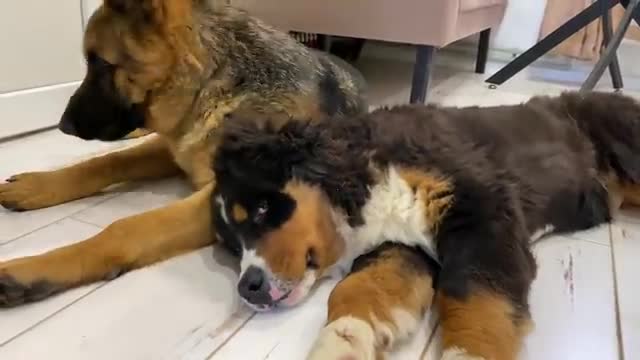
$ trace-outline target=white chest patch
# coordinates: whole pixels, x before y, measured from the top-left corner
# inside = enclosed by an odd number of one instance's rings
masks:
[[[400,175],[394,167],[390,167],[383,175],[380,181],[371,188],[370,196],[362,211],[364,224],[354,228],[347,223],[343,214],[333,214],[339,232],[347,244],[347,252],[340,267],[350,267],[354,259],[387,241],[391,241],[411,246],[421,246],[434,260],[439,261],[434,240],[429,231],[424,202],[418,198],[412,189]]]

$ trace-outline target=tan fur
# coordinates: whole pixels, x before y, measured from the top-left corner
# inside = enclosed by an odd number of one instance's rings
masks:
[[[143,137],[149,135],[153,133],[153,131],[146,129],[136,129],[130,133],[124,138],[129,139],[133,139]]]
[[[0,185],[0,198],[5,203],[18,205],[21,209],[28,210],[51,206],[92,195],[111,185],[126,181],[160,178],[179,174],[179,168],[175,165],[163,139],[152,135],[150,139],[136,146],[104,155],[67,167],[55,171],[25,173],[12,177],[8,183]]]
[[[631,206],[635,207],[640,206],[640,186],[636,185],[627,184],[621,181],[613,174],[601,174],[600,178],[605,179],[600,182],[607,188],[607,190],[609,197],[610,210],[615,213],[623,206]]]
[[[232,207],[232,214],[233,220],[237,223],[241,223],[245,221],[248,217],[248,215],[247,211],[243,206],[236,203]]]
[[[1,264],[4,273],[9,270],[13,280],[25,284],[33,284],[42,283],[53,292],[90,281],[108,279],[133,268],[145,266],[203,246],[209,243],[211,230],[209,197],[212,189],[209,185],[188,198],[165,207],[142,214],[122,219],[117,221],[98,234],[82,242],[53,250],[41,255],[13,260]],[[0,305],[10,299],[3,298],[6,294],[0,294]]]
[[[511,301],[502,295],[484,290],[475,290],[467,299],[461,300],[441,295],[437,295],[437,305],[441,314],[442,338],[444,351],[451,350],[463,351],[470,356],[490,360],[516,360],[519,353],[525,336],[532,326],[530,319],[517,320],[513,317],[516,313]]]
[[[417,197],[424,202],[427,221],[431,233],[437,233],[437,228],[442,219],[454,201],[453,195],[451,195],[453,188],[453,184],[449,181],[441,176],[416,169],[407,168],[399,170],[400,176],[411,186]]]
[[[622,195],[623,200],[623,204],[634,206],[640,206],[640,186],[636,185],[625,185],[620,185],[620,191]]]
[[[329,299],[327,325],[339,319],[351,317],[365,321],[370,325],[376,335],[376,352],[378,358],[382,358],[385,351],[391,350],[396,343],[415,331],[432,302],[434,294],[431,276],[427,273],[413,269],[402,253],[405,249],[392,248],[387,250],[372,264],[349,275],[339,283],[332,292]],[[414,322],[397,318],[398,311],[407,314]]]
[[[294,182],[286,185],[285,192],[296,201],[296,207],[293,214],[286,223],[268,234],[257,249],[257,253],[270,265],[270,269],[280,278],[294,281],[302,278],[306,269],[305,263],[290,261],[292,259],[305,259],[307,252],[311,249],[314,254],[318,273],[322,273],[326,269],[328,264],[334,264],[344,250],[344,242],[338,235],[331,216],[331,207],[328,201],[319,189],[300,183]]]

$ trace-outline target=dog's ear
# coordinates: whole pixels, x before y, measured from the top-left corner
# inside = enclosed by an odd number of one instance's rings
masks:
[[[139,29],[149,29],[161,35],[176,51],[184,62],[202,71],[203,67],[202,62],[205,55],[193,46],[193,35],[191,30],[193,21],[193,8],[201,5],[204,0],[104,0],[104,8],[120,15],[129,20],[131,24]]]
[[[194,0],[104,0],[104,6],[109,9],[115,12],[130,17],[133,21],[138,21],[142,24],[147,24],[157,26],[167,30],[186,24],[191,20],[192,9]]]

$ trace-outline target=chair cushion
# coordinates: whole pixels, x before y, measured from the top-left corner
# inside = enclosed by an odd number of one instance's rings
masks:
[[[470,11],[493,6],[497,5],[506,4],[507,0],[459,0],[459,6],[460,12]]]

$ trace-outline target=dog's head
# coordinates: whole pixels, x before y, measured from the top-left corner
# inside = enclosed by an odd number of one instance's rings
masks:
[[[337,213],[341,216],[358,207],[353,194],[363,195],[367,190],[363,184],[367,175],[359,172],[367,167],[347,152],[346,144],[331,138],[320,126],[300,121],[290,121],[280,127],[271,125],[266,121],[255,122],[251,120],[235,118],[227,121],[221,143],[217,150],[214,162],[217,183],[212,200],[216,231],[219,239],[241,257],[241,272],[238,288],[240,296],[255,310],[268,310],[278,306],[294,306],[305,298],[317,280],[329,273],[345,254],[346,245],[337,228]]]
[[[177,63],[185,56],[186,46],[182,46],[192,18],[193,0],[105,0],[89,20],[84,37],[84,53],[87,65],[85,79],[70,99],[58,126],[65,133],[85,139],[118,140],[136,128],[148,127],[149,110],[159,99],[154,92],[166,85]]]

